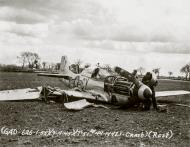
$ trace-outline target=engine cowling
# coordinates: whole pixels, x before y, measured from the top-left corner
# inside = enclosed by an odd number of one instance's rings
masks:
[[[151,98],[152,94],[152,90],[147,86],[143,84],[142,84],[138,90],[138,96],[140,100],[145,100]]]

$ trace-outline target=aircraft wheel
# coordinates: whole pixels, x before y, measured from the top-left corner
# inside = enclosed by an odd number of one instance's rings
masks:
[[[108,86],[104,84],[104,91],[107,92],[108,92]]]
[[[118,101],[115,95],[112,95],[111,100],[111,104],[117,104],[118,102]]]

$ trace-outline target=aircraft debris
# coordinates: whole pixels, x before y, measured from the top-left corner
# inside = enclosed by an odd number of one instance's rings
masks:
[[[43,87],[41,93],[41,99],[45,101],[54,100],[61,102],[71,102],[77,100],[86,99],[93,102],[97,101],[98,102],[107,102],[109,101],[109,97],[107,94],[107,97],[105,92],[105,95],[101,93],[91,90],[81,91],[81,89],[77,88],[72,89],[68,90],[62,90],[56,87],[55,88],[48,86],[47,87]]]
[[[70,110],[81,110],[87,107],[93,106],[94,107],[101,107],[106,109],[110,109],[108,107],[101,105],[97,105],[93,103],[88,102],[86,99],[81,99],[83,100],[80,100],[72,102],[64,103],[65,108],[69,109]]]
[[[69,109],[70,110],[81,110],[87,107],[92,106],[92,104],[87,101],[85,100],[87,99],[81,99],[83,100],[79,100],[72,102],[64,103],[65,108]]]

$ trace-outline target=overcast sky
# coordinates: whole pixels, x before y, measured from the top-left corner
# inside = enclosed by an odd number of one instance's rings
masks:
[[[62,55],[66,55],[73,61],[79,58],[85,62],[105,64],[118,65],[123,67],[130,71],[141,66],[145,67],[148,70],[159,67],[161,70],[161,74],[168,74],[168,71],[172,71],[175,75],[179,73],[179,69],[184,65],[190,62],[190,0],[0,0],[0,63],[11,64],[18,64],[16,57],[23,51],[30,51],[38,53],[43,61],[59,62]]]

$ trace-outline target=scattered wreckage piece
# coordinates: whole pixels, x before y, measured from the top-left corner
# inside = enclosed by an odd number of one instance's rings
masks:
[[[83,100],[80,100],[72,102],[64,103],[65,108],[69,110],[81,110],[87,107],[93,106],[94,107],[101,107],[106,109],[110,109],[108,107],[101,105],[97,105],[93,103],[88,102],[86,99],[81,99]]]
[[[83,100],[80,100],[72,102],[64,103],[65,108],[71,110],[81,110],[87,107],[92,106],[92,103],[90,103],[85,99],[81,99]]]
[[[0,101],[16,101],[20,100],[18,101],[25,100],[39,100],[39,96],[42,89],[42,87],[39,87],[35,88],[28,88],[22,89],[6,90],[0,91]]]

